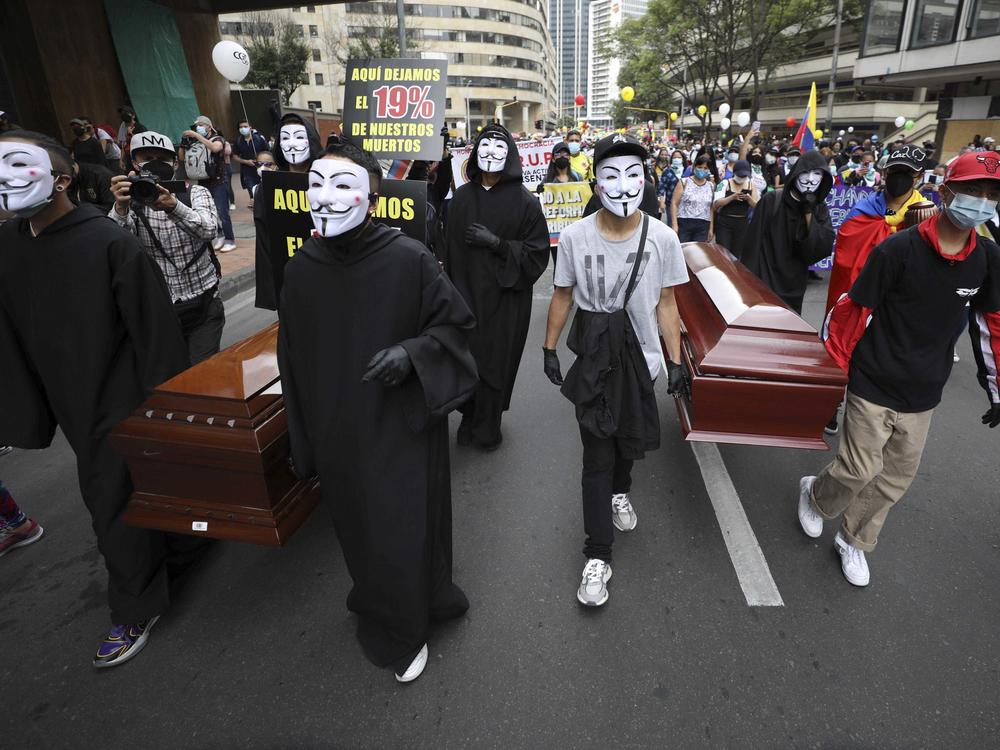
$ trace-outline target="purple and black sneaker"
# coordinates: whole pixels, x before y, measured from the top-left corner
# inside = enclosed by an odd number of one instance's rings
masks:
[[[113,625],[109,633],[100,645],[93,663],[96,668],[103,668],[117,666],[136,656],[146,645],[150,631],[159,618],[157,615],[142,623],[127,625]]]

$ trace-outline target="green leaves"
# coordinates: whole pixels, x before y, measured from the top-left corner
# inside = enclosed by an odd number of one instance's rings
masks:
[[[278,89],[281,93],[284,104],[288,104],[290,97],[299,86],[308,82],[307,65],[311,52],[292,24],[283,24],[277,28],[275,36],[255,38],[246,46],[252,63],[250,72],[244,82],[248,87]]]

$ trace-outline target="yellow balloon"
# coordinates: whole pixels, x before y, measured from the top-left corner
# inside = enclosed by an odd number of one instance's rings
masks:
[[[670,113],[670,120],[675,122],[678,118],[678,113],[674,112]]]
[[[821,129],[817,129],[814,133],[815,137],[818,138],[822,138],[823,134],[823,130]]]
[[[702,116],[706,114],[707,110],[707,106],[703,104],[704,105],[700,105],[697,109],[698,114]]]
[[[482,130],[482,126],[478,126],[477,128],[477,132],[481,132]]]
[[[621,91],[621,98],[626,102],[631,102],[635,95],[634,89],[630,86],[625,86]]]

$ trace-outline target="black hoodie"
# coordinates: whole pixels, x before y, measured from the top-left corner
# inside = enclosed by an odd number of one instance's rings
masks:
[[[807,284],[809,266],[826,257],[832,252],[834,233],[825,199],[833,185],[826,158],[816,150],[810,150],[801,156],[790,172],[782,188],[766,194],[755,207],[744,244],[741,261],[770,287],[795,312],[800,313]],[[820,186],[816,193],[804,199],[795,186],[798,175],[818,169],[823,174]],[[811,213],[811,219],[807,225],[806,213]]]
[[[0,396],[0,443],[29,448],[45,448],[59,424],[82,464],[96,453],[112,427],[138,407],[152,389],[188,366],[188,352],[162,274],[132,234],[121,228],[95,206],[83,203],[33,237],[28,220],[15,218],[0,227],[0,358],[5,374]]]
[[[549,256],[549,234],[540,201],[523,186],[520,159],[516,145],[508,131],[500,125],[489,125],[479,134],[474,144],[467,169],[469,181],[457,189],[449,207],[446,228],[446,268],[479,322],[470,340],[481,380],[491,388],[502,393],[503,402],[508,405],[529,325],[533,285],[546,268]],[[487,136],[504,138],[508,144],[507,160],[498,183],[488,190],[480,182],[482,174],[476,156],[480,141]],[[499,252],[465,244],[466,229],[477,222],[501,239],[502,244]]]
[[[255,200],[253,212],[255,228],[255,281],[256,287],[255,306],[262,309],[277,310],[276,286],[280,286],[282,270],[274,268],[272,261],[270,238],[265,200]],[[318,133],[312,123],[293,113],[288,113],[281,118],[273,152],[275,162],[280,171],[290,171],[290,166],[280,148],[280,126],[289,123],[302,124],[306,130],[310,146],[310,163],[321,155],[324,149]]]

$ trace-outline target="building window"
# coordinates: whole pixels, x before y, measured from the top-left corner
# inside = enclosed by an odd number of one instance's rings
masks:
[[[452,107],[452,100],[449,96],[446,99],[446,109],[451,109]]]
[[[970,23],[970,38],[980,38],[1000,34],[1000,0],[976,0]]]
[[[324,82],[323,74],[319,73],[315,73],[315,84],[319,86],[323,86]]]
[[[961,0],[917,0],[914,17],[910,47],[915,48],[924,47],[953,42],[961,9]]]
[[[322,103],[319,101],[311,100],[307,102],[307,108],[314,110],[322,110]]]
[[[318,37],[318,26],[316,25],[310,25],[309,27],[309,31],[310,37],[314,37],[312,38]]]
[[[864,57],[892,52],[899,50],[902,26],[906,8],[906,0],[871,0],[869,5],[865,28],[865,35],[862,49]]]
[[[304,29],[302,25],[296,25],[296,32],[297,36],[302,37],[304,37]]]
[[[308,13],[315,13],[316,11],[316,6],[314,5],[307,5],[306,8]]]
[[[321,62],[321,53],[319,49],[312,49],[312,60],[316,62]]]

